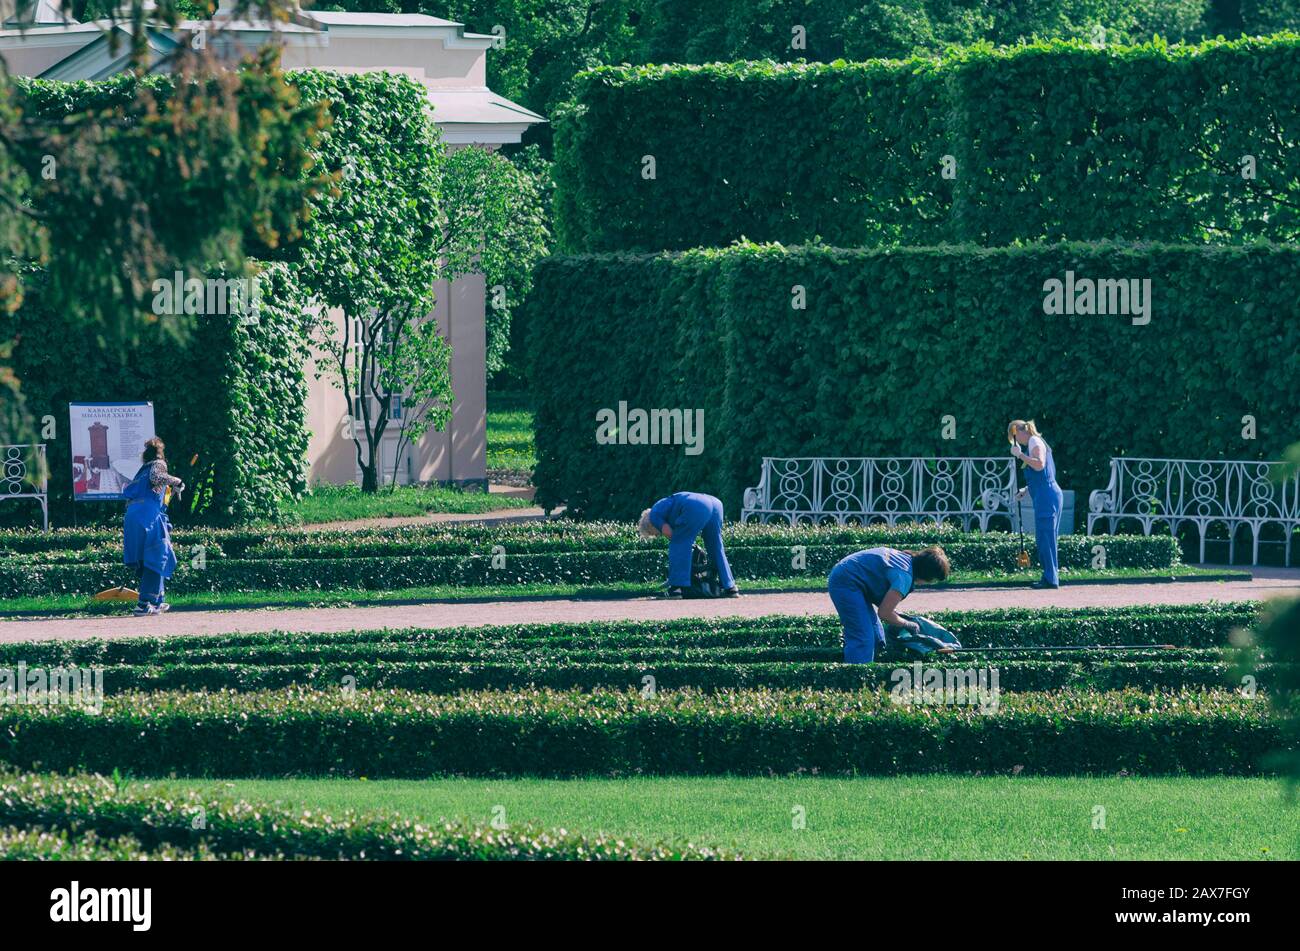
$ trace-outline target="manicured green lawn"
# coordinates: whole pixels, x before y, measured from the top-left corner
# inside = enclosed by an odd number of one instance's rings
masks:
[[[555,780],[484,780],[454,779],[419,781],[305,780],[180,781],[181,785],[326,812],[381,809],[424,820],[459,817],[487,822],[504,809],[504,820],[575,830],[735,847],[750,856],[819,859],[1286,859],[1300,857],[1300,805],[1286,803],[1278,780],[1234,778],[1028,778],[923,776],[895,778],[659,778]],[[802,814],[806,828],[793,828]]]
[[[395,516],[416,516],[434,513],[452,513],[475,514],[489,511],[530,506],[530,501],[509,496],[442,486],[402,486],[373,493],[363,493],[357,485],[336,486],[320,485],[286,507],[286,520],[294,523],[309,524]]]
[[[524,394],[509,392],[488,394],[486,466],[490,469],[507,469],[531,472],[536,464],[533,427],[535,415]]]
[[[346,606],[415,601],[464,600],[502,600],[545,597],[578,598],[622,598],[652,595],[661,590],[654,582],[611,582],[598,585],[557,584],[525,584],[486,586],[430,586],[381,591],[350,589],[323,591],[287,591],[168,593],[167,600],[175,607],[201,608]],[[47,613],[67,616],[124,613],[130,610],[131,604],[92,602],[85,595],[55,595],[0,599],[0,614]],[[1081,582],[1123,579],[1154,581],[1228,575],[1249,581],[1250,573],[1182,566],[1170,570],[1112,569],[1104,571],[1075,571],[1061,576],[1070,582]],[[947,587],[976,586],[1026,586],[1039,575],[1034,571],[1009,575],[1000,573],[954,572]],[[800,578],[741,579],[741,591],[824,591],[825,577],[812,575]]]

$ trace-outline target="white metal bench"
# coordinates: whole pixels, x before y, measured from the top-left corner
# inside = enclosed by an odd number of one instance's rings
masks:
[[[942,458],[906,457],[859,458],[821,457],[784,458],[764,457],[758,486],[745,489],[741,521],[766,523],[776,520],[797,524],[883,523],[891,526],[903,521],[959,522],[967,532],[976,523],[981,531],[988,531],[990,519],[999,516],[1013,524],[1012,498],[1016,489],[1016,460],[1009,455],[1002,457],[964,457]]]
[[[1235,557],[1235,535],[1242,524],[1250,527],[1252,538],[1252,563],[1258,564],[1261,530],[1267,525],[1277,525],[1283,532],[1286,565],[1290,565],[1291,535],[1300,525],[1300,474],[1282,479],[1283,463],[1275,462],[1218,460],[1189,460],[1113,457],[1108,487],[1089,493],[1088,533],[1099,520],[1105,519],[1112,535],[1125,520],[1135,521],[1148,536],[1154,524],[1165,524],[1174,536],[1184,524],[1196,525],[1200,539],[1200,561],[1205,562],[1206,530],[1215,523],[1222,523],[1228,530],[1230,563]]]
[[[32,498],[41,506],[44,530],[48,532],[49,526],[47,474],[45,444],[16,444],[12,445],[0,445],[0,500]]]

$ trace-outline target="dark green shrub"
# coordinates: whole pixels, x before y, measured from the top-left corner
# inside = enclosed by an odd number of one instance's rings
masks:
[[[1032,415],[1054,448],[1060,483],[1076,492],[1076,520],[1085,519],[1088,492],[1106,485],[1113,455],[1202,459],[1277,458],[1295,436],[1288,423],[1300,413],[1293,368],[1276,354],[1300,351],[1300,324],[1275,319],[1293,305],[1289,291],[1300,279],[1300,253],[1292,246],[1228,248],[1060,244],[987,250],[968,247],[871,250],[746,245],[677,255],[600,255],[550,259],[540,265],[528,307],[537,425],[537,500],[588,518],[634,518],[645,506],[675,490],[689,489],[718,495],[734,518],[741,509],[744,488],[757,485],[763,456],[1006,456],[1006,422]],[[1044,283],[1071,271],[1082,277],[1150,279],[1153,299],[1150,324],[1134,325],[1128,316],[1044,315]],[[601,445],[595,439],[598,411],[620,403],[642,408],[687,407],[703,409],[706,433],[701,454],[688,456],[681,445]],[[1158,423],[1117,432],[1113,424],[1141,404]],[[1222,327],[1229,313],[1235,345],[1221,347],[1207,328]],[[1240,420],[1249,413],[1258,419],[1258,439],[1243,441]],[[644,347],[653,339],[657,372],[644,370]],[[792,310],[794,287],[806,289],[806,310]],[[943,418],[956,417],[956,438],[943,439]]]
[[[935,59],[817,64],[755,62],[688,66],[610,66],[578,76],[575,105],[556,115],[557,236],[568,252],[672,250],[724,246],[739,238],[795,244],[819,240],[839,246],[973,242],[988,246],[1035,241],[1116,239],[1234,243],[1258,239],[1288,241],[1300,233],[1297,200],[1300,162],[1283,131],[1300,123],[1300,101],[1293,93],[1300,37],[1293,35],[1180,47],[1155,44],[1097,49],[1086,42],[1055,42],[998,50],[976,47]],[[1243,178],[1240,163],[1245,154],[1256,159],[1256,178]],[[643,157],[654,156],[655,178],[643,178]],[[941,175],[945,155],[952,157],[952,177]],[[628,336],[626,326],[616,319],[609,332]]]
[[[739,857],[716,850],[689,845],[649,845],[603,836],[588,836],[518,827],[503,830],[451,823],[432,826],[382,814],[358,814],[350,811],[338,816],[288,809],[232,799],[133,784],[121,790],[102,776],[31,775],[0,771],[0,825],[43,827],[51,831],[37,842],[19,839],[18,849],[37,854],[64,851],[57,840],[74,839],[72,857],[82,857],[81,851],[102,852],[97,844],[109,839],[122,854],[83,857],[169,857],[272,858],[351,860],[573,860],[718,859]],[[133,856],[136,850],[148,850],[148,856]]]
[[[1165,774],[1258,774],[1264,754],[1277,747],[1281,733],[1265,702],[1222,691],[1010,693],[1000,696],[995,712],[972,705],[898,705],[886,691],[661,691],[650,697],[635,691],[560,692],[527,690],[436,695],[398,691],[307,691],[292,687],[281,691],[129,694],[107,698],[99,715],[66,706],[17,706],[0,710],[0,758],[24,769],[128,770],[141,775],[250,776],[320,775],[423,778],[438,775],[659,775],[960,772],[1052,774],[1112,773]]]

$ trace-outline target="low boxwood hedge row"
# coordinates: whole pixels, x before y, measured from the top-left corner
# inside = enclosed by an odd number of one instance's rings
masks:
[[[667,541],[641,539],[629,522],[580,522],[558,521],[512,525],[443,525],[403,527],[399,532],[377,529],[312,531],[229,529],[197,529],[177,531],[173,542],[183,550],[203,548],[205,557],[253,560],[316,560],[410,556],[437,557],[487,555],[498,545],[509,555],[663,551]],[[916,524],[889,526],[733,525],[724,528],[724,541],[729,548],[828,546],[853,550],[880,545],[909,548],[938,544],[948,547],[1004,542],[1014,537],[1006,532],[966,533],[952,525]],[[12,564],[111,564],[120,560],[121,533],[103,530],[79,531],[62,530],[47,534],[0,531],[0,563],[12,559]],[[1167,536],[1063,536],[1062,543],[1086,543],[1089,561],[1093,544],[1106,545],[1108,562],[1120,567],[1168,566],[1177,562],[1162,560],[1177,556],[1177,545]],[[1120,564],[1135,558],[1142,563]]]
[[[1034,773],[1257,774],[1264,754],[1280,745],[1281,731],[1261,694],[1249,699],[1226,691],[1064,691],[998,694],[996,706],[894,702],[887,691],[772,690],[619,692],[489,691],[440,695],[393,690],[319,691],[291,688],[277,691],[126,694],[106,699],[99,714],[68,706],[6,706],[0,714],[0,758],[23,769],[129,771],[139,774],[243,777],[296,775],[416,778],[446,775],[507,776],[786,774],[805,772],[891,774],[925,772]]]
[[[201,545],[232,558],[321,558],[388,554],[406,547],[425,555],[475,555],[498,545],[517,553],[567,552],[658,548],[667,544],[661,539],[641,539],[633,522],[557,520],[499,525],[461,524],[456,523],[404,526],[398,532],[382,528],[353,529],[213,528],[182,528],[172,536],[177,545],[187,547]],[[731,523],[724,526],[724,541],[729,545],[859,544],[910,547],[954,542],[970,536],[952,524],[910,523],[892,527],[881,524],[863,526],[764,525]],[[45,555],[55,558],[84,554],[86,560],[98,559],[106,549],[121,548],[121,529],[102,528],[60,529],[44,533],[27,529],[0,529],[0,556]]]
[[[660,583],[666,572],[665,551],[648,549],[633,551],[602,551],[535,554],[432,556],[409,554],[338,558],[216,558],[205,556],[201,563],[183,557],[168,587],[174,593],[268,590],[389,590],[426,586],[487,586],[537,583],[594,585],[613,582]],[[112,562],[77,564],[26,563],[12,559],[0,559],[0,597],[92,593],[127,581],[125,566]],[[792,550],[783,546],[732,547],[727,554],[734,573],[739,580],[825,576],[838,561],[858,548],[852,545],[804,546],[797,568]],[[955,571],[1016,572],[1020,543],[1015,537],[987,535],[949,545],[947,550]],[[1107,567],[1161,570],[1178,563],[1178,546],[1170,538],[1118,537],[1106,541]],[[1064,570],[1088,568],[1097,537],[1073,536],[1061,539],[1060,562]]]
[[[628,621],[532,624],[434,629],[373,630],[332,633],[265,632],[159,638],[0,643],[0,666],[61,666],[162,665],[172,663],[296,663],[362,659],[410,661],[421,651],[446,650],[489,652],[511,650],[645,650],[653,648],[839,648],[842,633],[835,616],[771,615],[757,618],[687,618],[659,621]],[[1185,648],[1226,647],[1231,631],[1253,625],[1260,615],[1257,603],[1210,603],[1205,604],[1103,608],[1003,608],[990,610],[936,612],[931,617],[958,633],[964,645],[997,647],[1139,643],[1170,644]]]
[[[506,663],[523,668],[531,666],[602,663],[708,663],[731,664],[778,663],[834,663],[842,660],[841,646],[632,647],[628,648],[610,646],[549,648],[543,647],[533,650],[501,649],[479,645],[333,645],[308,652],[285,651],[273,648],[199,651],[192,657],[177,660],[181,665],[236,664],[249,668],[310,664],[332,664],[355,669],[375,663],[445,663],[467,665]],[[897,650],[889,650],[887,664],[916,657]],[[1153,658],[1174,654],[1177,659],[1189,659],[1176,651],[1143,652],[1143,656]],[[1101,660],[1128,656],[1089,651],[1079,652]],[[1020,654],[1018,659],[1041,659],[1039,655]],[[1071,651],[1068,658],[1054,655],[1053,659],[1074,659],[1077,653]],[[118,667],[105,667],[108,672]]]
[[[258,666],[236,663],[181,664],[167,667],[118,666],[105,669],[103,683],[106,696],[131,691],[233,690],[243,692],[302,686],[317,689],[398,689],[443,694],[469,690],[509,690],[531,688],[566,690],[695,688],[704,691],[749,688],[847,690],[892,686],[911,674],[913,659],[903,658],[866,665],[839,664],[837,656],[820,662],[648,659],[582,660],[545,658],[527,662],[489,660],[482,662],[436,661],[353,663],[300,663]],[[964,670],[989,667],[997,672],[999,690],[1017,692],[1083,688],[1106,690],[1133,688],[1148,690],[1188,687],[1219,688],[1234,684],[1237,667],[1222,659],[1153,658],[1149,655],[1119,659],[1101,652],[1070,659],[978,658],[926,660],[925,669]],[[1262,663],[1252,670],[1257,688],[1266,690],[1292,672],[1290,666],[1279,672],[1274,664]]]
[[[484,826],[455,824],[429,825],[383,814],[343,813],[334,817],[317,811],[295,811],[236,799],[135,785],[119,788],[105,777],[26,774],[0,772],[0,825],[39,827],[80,840],[93,835],[96,843],[127,836],[155,858],[169,850],[192,851],[202,858],[213,852],[223,858],[277,858],[351,860],[667,860],[739,858],[734,854],[688,844],[640,844],[606,836],[588,836],[513,826],[502,831]]]
[[[253,859],[262,857],[250,855],[218,856],[202,845],[193,849],[179,849],[173,846],[165,845],[149,851],[136,839],[130,836],[103,839],[91,830],[80,836],[74,836],[63,830],[48,831],[40,827],[23,829],[8,827],[0,829],[0,861],[184,861],[230,859]]]

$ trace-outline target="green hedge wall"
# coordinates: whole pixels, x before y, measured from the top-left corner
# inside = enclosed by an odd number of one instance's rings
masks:
[[[1125,239],[1232,242],[1293,239],[1300,231],[1300,152],[1291,146],[1300,131],[1300,37],[1289,34],[1184,47],[1154,44],[1096,49],[1084,42],[1052,42],[1000,50],[973,47],[938,60],[817,64],[753,63],[604,67],[579,76],[574,104],[556,115],[557,238],[564,251],[650,251],[722,246],[740,238],[800,244],[817,238],[841,246],[970,242],[993,246],[1015,241]],[[1239,163],[1245,155],[1255,156],[1255,179],[1243,179]],[[654,180],[643,179],[642,159],[649,154],[657,161]],[[944,155],[955,160],[955,179],[940,174]]]
[[[1292,442],[1300,405],[1294,363],[1277,356],[1300,351],[1300,325],[1277,316],[1293,312],[1300,253],[1294,246],[1218,247],[1065,243],[1003,249],[960,247],[859,250],[748,245],[675,254],[554,257],[540,264],[529,306],[531,377],[537,403],[537,501],[589,518],[632,518],[653,501],[681,488],[711,492],[737,517],[745,487],[758,484],[762,456],[1004,456],[1007,421],[1033,417],[1054,449],[1061,485],[1076,492],[1076,521],[1085,516],[1088,492],[1106,485],[1112,456],[1274,459]],[[703,408],[703,452],[691,457],[679,446],[597,444],[597,413],[622,401],[639,408]],[[1083,278],[1151,279],[1151,322],[1135,326],[1130,317],[1044,314],[1044,281],[1064,278],[1068,270]],[[1256,417],[1257,439],[1242,439],[1244,415]],[[792,309],[793,287],[806,290],[806,309]],[[955,417],[955,439],[943,439],[944,416]]]
[[[234,522],[277,515],[280,503],[305,489],[304,459],[309,436],[304,419],[306,340],[301,323],[305,302],[287,267],[270,264],[260,275],[261,301],[257,323],[244,323],[238,315],[207,315],[190,319],[188,339],[180,345],[157,324],[143,328],[135,345],[127,351],[109,350],[91,333],[41,305],[38,280],[30,284],[25,304],[10,318],[19,339],[12,362],[21,381],[28,411],[38,420],[49,414],[56,425],[55,437],[46,439],[52,521],[67,524],[73,520],[68,402],[147,400],[154,402],[156,430],[166,443],[172,472],[184,479],[191,490],[170,511],[174,521]],[[120,512],[121,503],[82,503],[75,517],[95,519]],[[34,508],[13,503],[0,509],[0,516],[31,524]],[[200,458],[193,468],[188,463],[196,452]]]
[[[1046,774],[1259,774],[1265,753],[1278,745],[1281,731],[1262,694],[1248,699],[1228,691],[1012,693],[1000,696],[995,712],[975,705],[899,704],[886,691],[662,691],[648,698],[635,691],[464,693],[443,696],[399,691],[313,691],[290,688],[281,691],[130,694],[107,698],[99,714],[61,705],[0,708],[0,757],[22,769],[112,771],[230,777],[314,775],[421,778],[438,775],[767,775],[811,772],[884,775],[935,771]]]

